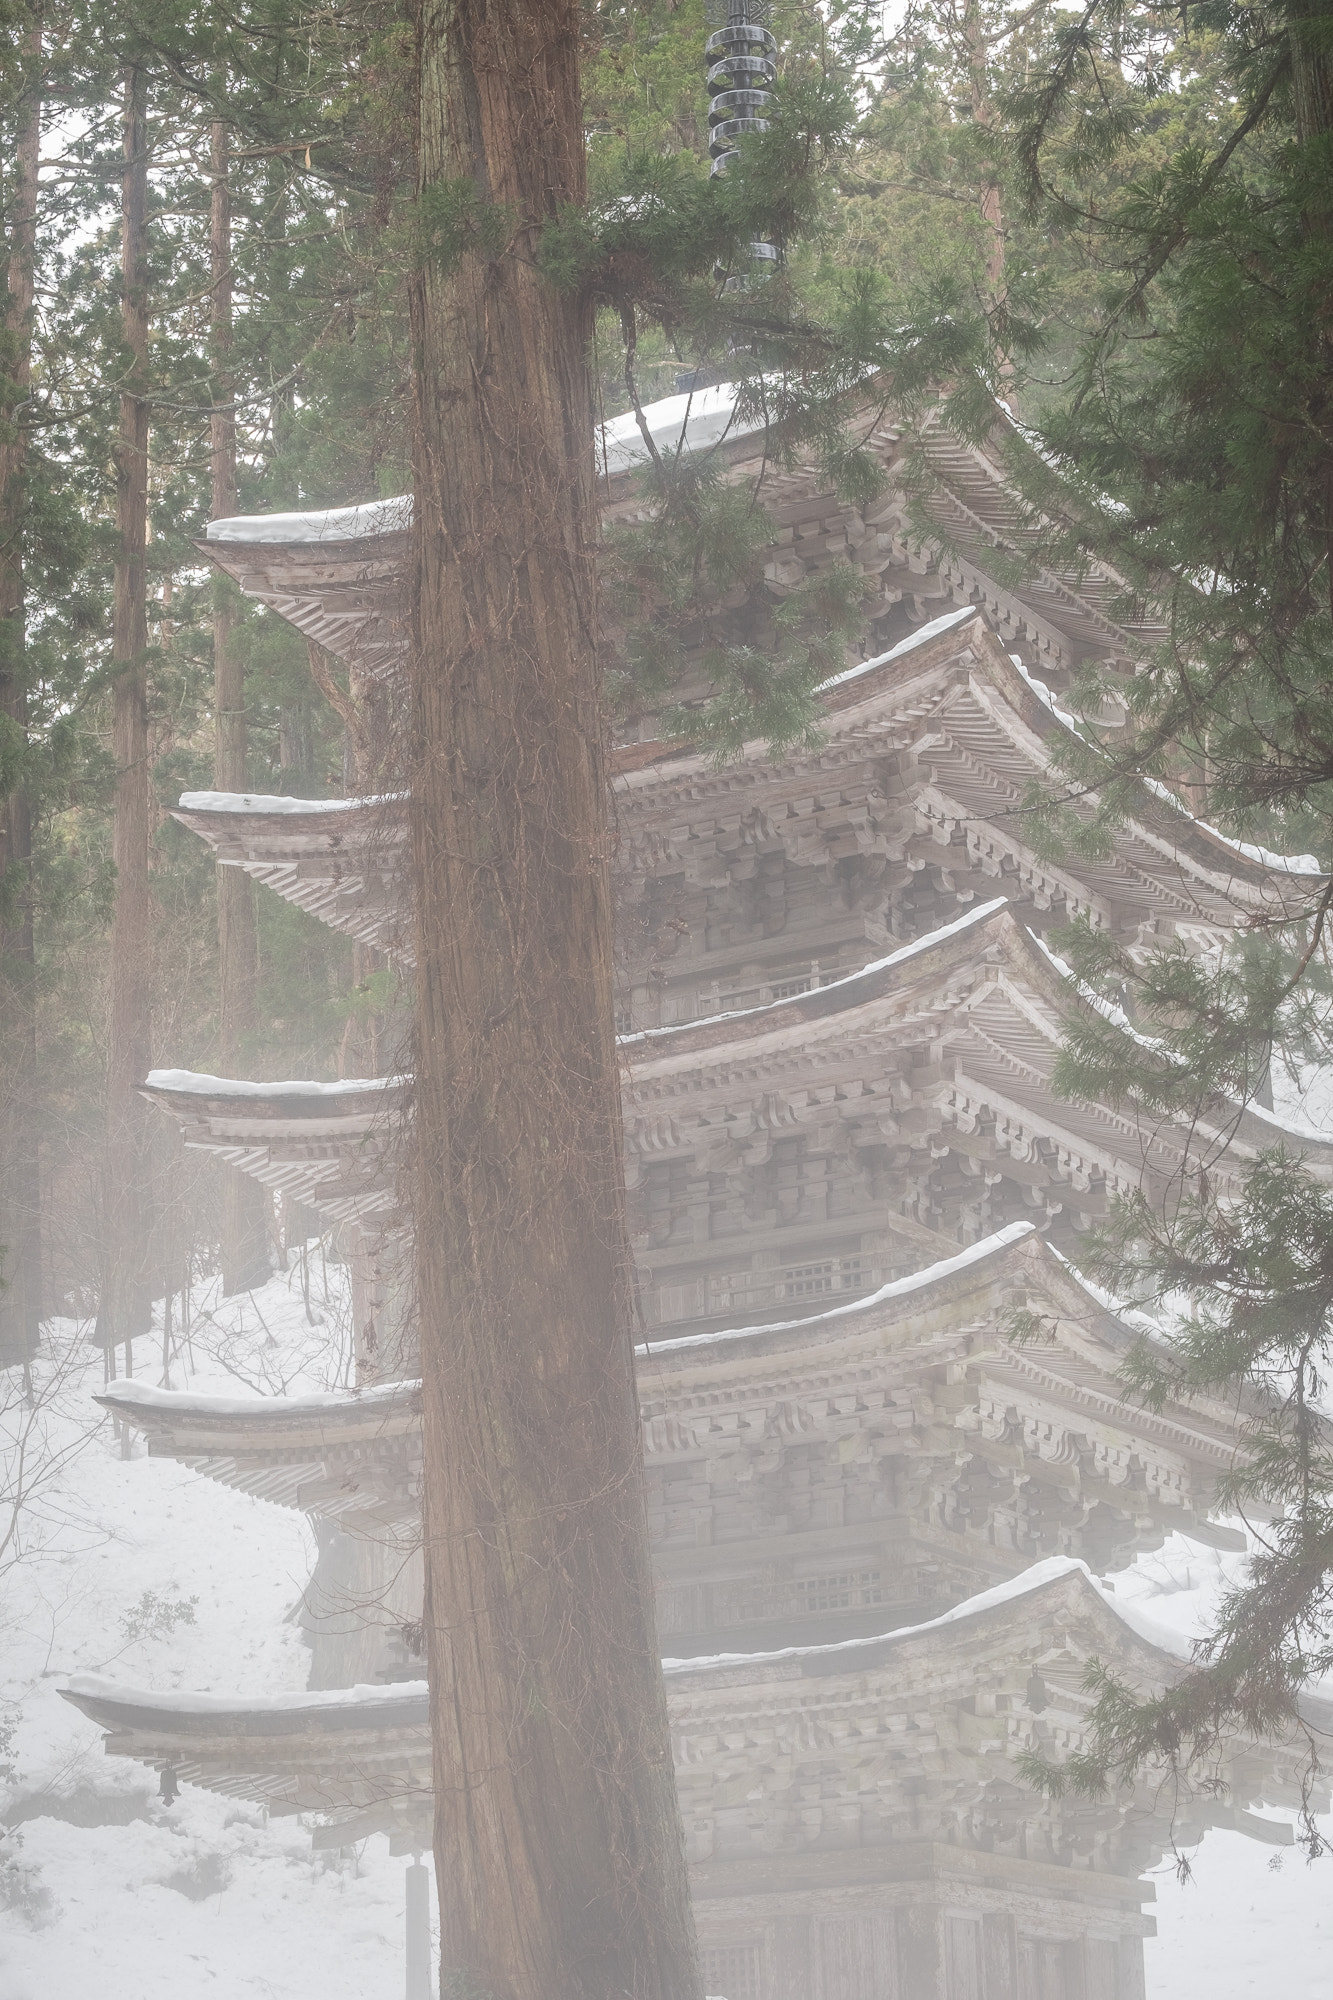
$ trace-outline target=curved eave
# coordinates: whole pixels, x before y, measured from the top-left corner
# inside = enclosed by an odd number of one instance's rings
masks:
[[[959,612],[912,636],[879,658],[836,677],[820,696],[831,739],[859,732],[878,719],[885,723],[931,713],[925,687],[950,666],[977,676],[998,698],[988,704],[994,723],[1020,753],[1038,782],[1055,774],[1061,750],[1081,748],[1080,739],[1015,664],[980,612]],[[1139,785],[1137,812],[1126,823],[1126,836],[1144,842],[1165,874],[1184,873],[1226,903],[1265,908],[1314,893],[1325,877],[1276,869],[1241,851],[1213,829]],[[645,795],[656,786],[665,794],[709,778],[715,771],[706,754],[681,739],[624,744],[613,755],[612,769],[627,796]],[[772,770],[765,743],[755,738],[741,750],[737,763]]]
[[[822,1040],[848,1033],[861,1013],[867,1027],[894,1038],[902,1031],[890,1012],[915,993],[938,987],[953,973],[984,971],[983,961],[1002,970],[1022,999],[1023,1030],[1039,1035],[1053,1065],[1068,1017],[1096,1011],[1016,916],[1006,899],[998,899],[858,972],[807,993],[746,1010],[625,1037],[621,1042],[630,1089],[705,1070],[712,1072],[814,1047]],[[1277,1117],[1219,1102],[1200,1114],[1195,1126],[1202,1135],[1227,1136],[1244,1158],[1283,1142],[1295,1148],[1317,1171],[1333,1172],[1333,1138],[1283,1124]],[[1170,1126],[1160,1125],[1142,1137],[1157,1152],[1181,1150]],[[1069,1104],[1071,1118],[1095,1117],[1117,1131],[1126,1121],[1095,1106]],[[1066,1131],[1051,1099],[1045,1114],[1053,1137]],[[943,1031],[942,1016],[933,1032]]]
[[[317,1695],[258,1699],[253,1703],[191,1694],[177,1696],[116,1686],[95,1676],[78,1676],[59,1693],[102,1728],[133,1731],[187,1744],[211,1737],[303,1740],[308,1735],[327,1737],[370,1731],[379,1736],[429,1729],[429,1698],[425,1682],[401,1683],[384,1688],[360,1686]]]
[[[338,1136],[387,1131],[389,1122],[403,1111],[410,1099],[410,1085],[401,1079],[350,1080],[342,1086],[289,1083],[260,1086],[241,1080],[199,1075],[189,1084],[170,1084],[151,1075],[138,1088],[147,1100],[185,1120],[229,1120],[238,1125],[294,1124],[309,1136],[324,1128]]]
[[[1058,1408],[1082,1414],[1091,1426],[1147,1438],[1212,1474],[1234,1465],[1254,1398],[1245,1399],[1239,1413],[1210,1398],[1191,1406],[1173,1402],[1154,1414],[1124,1399],[1115,1374],[1132,1343],[1141,1338],[1095,1298],[1030,1223],[1020,1223],[880,1291],[800,1320],[667,1339],[638,1350],[645,1418],[669,1418],[685,1398],[696,1415],[700,1400],[725,1391],[742,1400],[753,1380],[806,1364],[827,1372],[829,1382],[863,1372],[885,1350],[922,1344],[921,1366],[946,1357],[930,1352],[946,1343],[958,1351],[947,1356]],[[1055,1328],[1045,1340],[1021,1345],[1004,1338],[977,1348],[967,1333],[983,1318],[994,1324],[1009,1307],[1052,1306]],[[938,1330],[942,1318],[956,1331],[946,1337]]]
[[[321,1397],[308,1403],[297,1397],[210,1398],[185,1391],[157,1391],[131,1381],[109,1385],[94,1395],[94,1401],[128,1422],[155,1443],[180,1454],[201,1451],[220,1456],[258,1449],[267,1452],[288,1448],[310,1455],[418,1435],[422,1403],[419,1384],[411,1380],[361,1394]]]

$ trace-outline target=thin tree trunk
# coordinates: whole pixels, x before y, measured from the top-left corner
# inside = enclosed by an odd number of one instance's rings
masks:
[[[0,802],[0,1365],[27,1363],[38,1343],[41,1301],[41,1193],[38,1130],[35,963],[32,894],[32,804],[24,772]],[[18,109],[4,327],[10,346],[9,386],[0,415],[0,728],[7,728],[19,757],[26,751],[28,711],[23,550],[25,515],[25,436],[16,410],[30,388],[41,101],[42,27],[40,14],[33,15],[26,35],[24,89]]]
[[[252,882],[243,869],[220,865],[216,871],[219,960],[220,1050],[223,1072],[235,1075],[244,1063],[244,1039],[254,1030],[256,1014],[257,946]],[[243,668],[235,637],[237,613],[233,584],[218,572],[213,579],[215,786],[220,791],[245,791],[247,742]],[[232,292],[228,132],[223,122],[211,125],[210,281],[212,350],[215,374],[214,404],[231,403]],[[222,1291],[227,1296],[265,1282],[270,1267],[265,1189],[237,1168],[224,1166],[221,1230]],[[234,515],[237,508],[235,412],[229,407],[217,410],[210,420],[212,516],[216,519]]]
[[[122,188],[122,328],[132,367],[121,396],[116,456],[116,547],[113,605],[114,714],[113,743],[115,774],[113,850],[116,878],[112,931],[104,1286],[107,1340],[125,1342],[127,1374],[132,1366],[131,1342],[149,1324],[147,1108],[137,1091],[150,1065],[151,939],[149,860],[151,809],[147,716],[146,558],[149,444],[147,257],[147,88],[144,70],[128,64],[124,71],[124,168]]]
[[[507,219],[508,249],[422,263],[413,285],[419,571],[413,640],[413,859],[417,904],[417,1066],[414,1189],[424,1399],[426,1571],[443,1992],[531,2000],[695,2000],[699,1981],[652,1605],[632,1345],[631,1270],[624,1211],[618,1076],[613,1030],[606,786],[595,644],[593,411],[586,363],[590,313],[543,282],[532,259],[533,225],[585,194],[575,0],[425,0],[419,18],[421,179],[427,231],[435,186],[455,200],[460,181]]]
[[[968,64],[970,88],[970,106],[974,127],[993,138],[994,115],[989,76],[990,48],[981,11],[980,0],[965,0],[962,23],[962,35]],[[979,193],[980,214],[987,233],[986,246],[987,303],[992,309],[1003,304],[1005,292],[1005,241],[1000,187],[993,156],[982,160]]]

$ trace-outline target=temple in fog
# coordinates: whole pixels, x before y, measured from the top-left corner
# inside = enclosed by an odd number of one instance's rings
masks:
[[[758,742],[723,767],[634,716],[616,743],[612,800],[626,1159],[643,1316],[638,1366],[662,1648],[707,1991],[733,2000],[1141,2000],[1150,1866],[1212,1825],[1278,1836],[1253,1809],[1297,1800],[1298,1751],[1242,1741],[1219,1750],[1210,1783],[1183,1800],[1148,1782],[1096,1802],[1033,1793],[1016,1768],[1026,1750],[1062,1758],[1085,1742],[1091,1657],[1147,1690],[1181,1671],[1180,1652],[1115,1595],[1114,1574],[1177,1530],[1224,1548],[1239,1544],[1209,1516],[1241,1435],[1236,1403],[1197,1401],[1150,1412],[1122,1400],[1116,1372],[1143,1323],[1127,1324],[1075,1269],[1079,1238],[1119,1191],[1167,1186],[1184,1160],[1185,1135],[1053,1094],[1053,1067],[1066,1020],[1092,1004],[1051,948],[1051,933],[1077,915],[1138,951],[1174,940],[1204,952],[1249,918],[1278,913],[1308,864],[1233,843],[1146,787],[1101,859],[1052,858],[1027,838],[1031,800],[1058,787],[1069,676],[1090,658],[1131,670],[1157,630],[1115,623],[1118,579],[1099,571],[1007,584],[1024,532],[996,459],[937,430],[928,437],[939,542],[922,550],[911,532],[897,432],[883,415],[866,420],[888,484],[864,513],[839,500],[812,465],[770,474],[770,599],[839,558],[867,578],[873,651],[826,685],[820,745],[773,761]],[[247,1703],[75,1681],[69,1694],[108,1731],[108,1749],[279,1812],[316,1814],[322,1846],[384,1832],[402,1854],[429,1846],[432,1808],[418,1543],[420,1443],[410,1229],[401,1181],[410,1079],[264,1084],[160,1070],[144,1087],[188,1141],[324,1213],[352,1268],[358,1384],[349,1394],[249,1399],[112,1384],[101,1398],[160,1454],[315,1520],[320,1556],[302,1611],[311,1647],[310,1693]],[[404,661],[411,502],[212,523],[206,552],[244,590],[351,665],[360,687],[392,687]],[[359,941],[407,961],[406,801],[394,794],[326,801],[187,794],[176,815],[230,864]],[[767,442],[720,387],[648,411],[659,449],[712,450],[734,480],[757,478]],[[638,428],[622,418],[599,441],[608,520],[640,510]],[[1288,1131],[1271,1111],[1218,1107],[1221,1179]],[[1333,1144],[1299,1133],[1306,1160],[1333,1176]]]

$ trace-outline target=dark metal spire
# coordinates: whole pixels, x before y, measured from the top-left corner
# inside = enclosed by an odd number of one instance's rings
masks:
[[[776,41],[768,24],[771,19],[771,0],[708,0],[708,18],[720,24],[705,42],[706,80],[710,98],[709,114],[711,174],[723,173],[736,154],[736,142],[743,133],[766,131],[769,121],[764,114],[772,102],[772,87],[776,79]],[[781,259],[776,245],[756,241],[749,246],[752,262],[762,270],[771,270]],[[738,274],[728,278],[728,288],[743,286],[746,277]]]

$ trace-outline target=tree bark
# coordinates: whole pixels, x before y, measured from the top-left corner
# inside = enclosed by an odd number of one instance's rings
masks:
[[[211,508],[215,520],[237,512],[236,437],[231,367],[233,294],[228,132],[223,122],[211,124],[210,282],[211,286],[211,335],[216,409],[210,420]],[[220,1054],[223,1074],[236,1074],[243,1067],[245,1038],[254,1030],[256,1016],[257,945],[252,881],[241,868],[219,864],[216,874],[219,968]],[[215,736],[215,786],[219,791],[240,792],[246,789],[247,730],[243,667],[235,636],[238,617],[233,584],[218,572],[212,582]],[[269,1273],[269,1239],[266,1189],[236,1168],[224,1165],[221,1228],[222,1289],[225,1296],[264,1283]]]
[[[28,1362],[38,1343],[41,1303],[41,1192],[38,1130],[35,960],[32,891],[32,802],[26,771],[0,801],[0,1366]],[[24,46],[24,87],[18,108],[4,326],[7,341],[9,387],[0,416],[0,728],[7,728],[13,753],[22,758],[29,742],[23,551],[26,442],[17,407],[28,395],[31,373],[41,96],[42,24],[39,12],[30,20]]]
[[[151,807],[147,714],[146,558],[149,443],[147,253],[147,88],[145,72],[131,63],[123,71],[122,330],[130,368],[122,391],[116,447],[116,550],[113,603],[113,751],[115,770],[113,850],[116,872],[111,945],[111,985],[108,1057],[108,1136],[104,1226],[103,1326],[108,1347],[125,1342],[127,1373],[132,1367],[132,1339],[147,1330],[149,1321],[147,1108],[137,1091],[150,1065],[151,921],[149,870]]]
[[[424,0],[418,19],[423,230],[429,239],[435,188],[463,181],[509,232],[504,250],[423,257],[412,288],[419,568],[413,631],[412,832],[416,896],[417,1028],[414,1195],[424,1398],[424,1525],[443,1991],[524,2000],[696,2000],[699,1982],[652,1606],[632,1344],[632,1278],[624,1209],[618,1074],[613,1032],[606,781],[595,643],[593,410],[586,362],[590,312],[543,282],[532,261],[534,226],[585,195],[576,0]]]
[[[993,136],[994,112],[989,79],[990,48],[979,0],[965,0],[962,21],[962,34],[969,71],[970,105],[974,127],[989,136]],[[988,306],[995,307],[1003,301],[1005,285],[1005,244],[1000,186],[993,159],[982,161],[979,194],[980,213],[987,232],[986,259]]]

